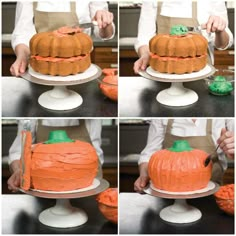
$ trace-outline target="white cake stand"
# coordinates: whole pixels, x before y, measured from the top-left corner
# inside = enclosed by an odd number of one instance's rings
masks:
[[[158,102],[164,105],[177,107],[178,106],[184,106],[192,104],[198,101],[198,96],[196,92],[183,86],[183,82],[189,82],[198,80],[203,79],[215,73],[215,68],[211,65],[206,65],[206,67],[200,71],[187,74],[178,75],[176,74],[158,73],[160,72],[155,71],[150,67],[147,68],[146,71],[139,71],[139,74],[143,77],[152,80],[162,82],[171,82],[171,87],[160,92],[157,94],[156,98]]]
[[[67,228],[76,227],[82,225],[88,221],[88,217],[85,211],[77,207],[73,207],[70,203],[70,199],[86,197],[96,195],[105,190],[109,187],[109,183],[103,179],[97,180],[96,178],[94,182],[90,187],[76,191],[66,192],[63,193],[59,192],[48,192],[33,190],[25,191],[21,189],[19,190],[27,194],[37,197],[45,198],[56,199],[56,204],[52,207],[45,210],[40,213],[38,218],[41,223],[48,226],[52,227],[61,228]]]
[[[74,75],[66,76],[55,76],[45,75],[35,72],[30,66],[26,73],[22,75],[22,78],[34,83],[44,85],[51,86],[55,87],[53,89],[43,93],[38,99],[38,103],[43,107],[52,110],[56,110],[60,111],[65,110],[70,110],[78,107],[83,103],[83,98],[77,92],[67,89],[66,86],[75,85],[86,83],[96,79],[101,76],[102,72],[100,68],[96,65],[92,64],[85,72]]]
[[[186,199],[189,199],[198,198],[210,195],[214,193],[219,189],[219,185],[218,184],[211,181],[210,181],[207,187],[199,191],[191,192],[180,193],[168,192],[156,189],[150,184],[144,191],[146,193],[153,196],[158,197],[171,199],[175,199],[174,204],[167,207],[161,210],[160,214],[160,218],[167,222],[181,224],[194,222],[200,219],[202,215],[201,211],[195,207],[192,206],[187,203]]]

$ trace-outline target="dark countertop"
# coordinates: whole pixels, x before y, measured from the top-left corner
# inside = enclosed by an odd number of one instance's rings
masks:
[[[44,225],[38,221],[38,216],[41,211],[55,205],[55,200],[51,199],[38,198],[23,194],[16,194],[12,195],[2,195],[2,234],[117,234],[117,226],[107,221],[100,212],[99,210],[94,196],[90,197],[83,198],[77,199],[72,199],[71,204],[76,207],[77,206],[81,208],[86,212],[88,216],[88,220],[85,224],[78,227],[63,229],[56,228],[50,227]]]
[[[165,207],[173,204],[173,200],[155,197],[144,194],[132,193],[121,193],[119,200],[120,207],[119,216],[119,230],[120,234],[234,234],[234,217],[227,215],[220,210],[216,204],[213,196],[199,198],[188,200],[188,204],[195,206],[202,212],[202,218],[194,223],[182,224],[167,223],[159,217],[159,212]]]
[[[67,88],[78,92],[83,98],[83,104],[79,107],[73,110],[65,111],[56,111],[48,110],[42,107],[38,103],[38,97],[44,92],[52,89],[52,86],[47,86],[35,84],[27,81],[21,78],[11,77],[2,77],[2,117],[117,117],[117,103],[114,102],[105,97],[100,91],[98,87],[98,81],[94,80],[90,82],[78,85],[72,86],[68,86]]]
[[[201,80],[192,82],[185,82],[183,87],[189,88],[195,91],[199,95],[199,100],[194,104],[186,106],[180,107],[171,107],[163,105],[157,102],[156,95],[162,90],[170,87],[170,83],[167,83],[152,81],[139,76],[135,77],[119,77],[119,113],[120,117],[234,117],[234,98],[233,94],[225,96],[216,96],[209,94],[205,84],[205,80]]]

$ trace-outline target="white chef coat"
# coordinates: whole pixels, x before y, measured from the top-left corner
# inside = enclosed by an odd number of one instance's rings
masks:
[[[15,51],[15,47],[19,44],[24,44],[29,46],[29,42],[32,36],[37,33],[33,21],[34,14],[33,11],[33,2],[26,2],[20,1],[22,2],[17,2],[16,10],[15,23],[15,27],[13,32],[11,41],[12,47]],[[80,24],[84,23],[91,22],[92,18],[94,17],[97,10],[108,10],[108,6],[107,2],[91,2],[83,0],[76,0],[76,10],[79,20]],[[37,5],[37,11],[54,12],[70,12],[70,2],[67,0],[50,0],[48,1],[39,1]],[[94,26],[94,35],[98,38],[102,39],[99,35],[99,28]],[[109,38],[103,38],[103,40],[107,40],[113,38],[115,34],[115,27],[113,23],[113,35]],[[92,30],[86,28],[84,32],[90,35]]]
[[[139,21],[138,28],[138,34],[137,39],[135,43],[135,49],[137,53],[139,48],[139,47],[143,45],[149,45],[149,41],[156,33],[156,25],[157,11],[158,5],[157,0],[150,1],[144,1],[142,5]],[[219,0],[197,0],[197,15],[198,21],[200,25],[204,24],[207,22],[210,15],[214,15],[219,16],[225,20],[227,25],[226,30],[229,36],[229,43],[224,49],[231,47],[233,43],[233,35],[228,26],[228,21],[227,10],[225,6],[225,1]],[[162,5],[161,15],[171,17],[192,18],[192,1],[188,0],[181,0],[179,1],[164,1]],[[210,43],[212,45],[214,45],[215,37],[215,33],[211,33],[210,36],[203,29],[202,33]],[[220,50],[224,50],[219,48],[218,48]]]
[[[165,136],[168,119],[155,119],[151,121],[148,133],[147,145],[141,153],[139,161],[139,165],[144,162],[148,162],[154,152],[162,149],[163,142]],[[190,119],[174,119],[173,126],[172,124],[171,134],[182,137],[189,136],[206,136],[206,131],[207,119],[197,119],[195,123]],[[217,147],[217,140],[220,136],[222,127],[230,131],[234,132],[234,119],[213,119],[212,124],[212,137],[215,144]],[[222,165],[225,170],[227,167],[227,161],[223,151],[219,148],[217,152],[219,159]]]
[[[103,161],[104,162],[103,152],[101,148],[101,139],[102,121],[98,119],[85,119],[85,125],[88,131],[92,144],[96,150],[98,156],[102,165]],[[16,160],[19,160],[21,155],[21,132],[24,128],[24,124],[25,120],[19,120],[18,123],[18,130],[17,135],[13,143],[10,148],[9,153],[9,165],[12,161]],[[42,125],[58,127],[73,126],[79,125],[79,120],[77,119],[43,119],[42,121]],[[30,125],[30,130],[32,133],[32,143],[35,143],[36,139],[36,133],[38,124],[38,120],[36,119],[31,119],[29,123]]]

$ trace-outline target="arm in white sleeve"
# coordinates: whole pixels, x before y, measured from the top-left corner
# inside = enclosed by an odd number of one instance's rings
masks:
[[[227,46],[224,48],[216,48],[219,50],[225,50],[233,45],[233,35],[229,28],[228,27],[228,18],[227,9],[225,5],[225,1],[213,1],[212,5],[213,4],[211,9],[210,10],[210,15],[213,15],[218,16],[225,20],[226,24],[226,28],[225,30],[229,37],[229,41]],[[215,33],[212,34],[213,38],[212,39],[214,43],[215,41]]]
[[[101,148],[102,139],[101,138],[102,125],[102,121],[98,119],[86,119],[85,122],[86,127],[90,136],[90,137],[92,144],[96,150],[98,156],[101,163],[102,165],[104,162],[103,150]]]
[[[8,160],[9,165],[15,160],[19,160],[21,156],[21,133],[24,129],[24,120],[19,120],[18,123],[18,128],[17,135],[14,141],[9,150],[9,162]],[[30,130],[32,133],[32,143],[35,143],[36,139],[36,126],[37,120],[30,120]]]
[[[234,119],[226,119],[226,129],[229,131],[234,132]]]
[[[140,164],[144,162],[148,162],[154,152],[162,149],[165,133],[165,126],[163,125],[163,121],[160,119],[156,120],[152,120],[152,121],[149,128],[148,135],[147,144],[143,151],[141,153],[140,158],[138,164]]]
[[[90,2],[89,7],[90,11],[90,15],[91,19],[93,19],[95,15],[98,10],[104,10],[109,11],[107,2],[103,2],[95,1],[94,2]],[[112,23],[113,31],[113,33],[111,37],[107,38],[101,38],[101,36],[99,34],[99,28],[95,26],[93,32],[96,37],[103,40],[109,40],[113,38],[115,34],[115,27],[114,23]]]
[[[138,48],[144,45],[149,45],[149,41],[156,33],[156,27],[157,7],[157,3],[152,1],[147,1],[149,2],[143,2],[140,14],[139,22],[138,27],[138,34],[137,39],[135,43],[135,49],[138,54]]]
[[[15,47],[20,44],[24,44],[29,47],[29,42],[31,38],[36,32],[35,27],[33,21],[33,6],[32,2],[17,2],[16,8],[15,23],[15,27],[12,36],[11,42],[13,50],[15,50]]]

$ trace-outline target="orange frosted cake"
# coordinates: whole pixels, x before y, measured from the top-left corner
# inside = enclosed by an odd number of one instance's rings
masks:
[[[92,185],[97,173],[98,167],[98,159],[95,148],[91,144],[77,140],[72,140],[68,138],[65,131],[58,130],[50,132],[49,136],[49,140],[43,143],[39,143],[32,146],[32,142],[31,133],[28,131],[23,131],[22,135],[23,147],[24,148],[20,163],[21,163],[21,188],[25,190],[33,189],[51,191],[69,191],[84,188]]]
[[[204,162],[208,155],[205,151],[194,149],[190,147],[187,141],[183,140],[176,140],[171,148],[158,151],[153,154],[149,162],[148,168],[148,172],[151,180],[154,187],[158,189],[173,192],[181,192],[198,190],[207,187],[211,177],[212,163],[205,167]]]

